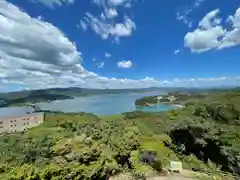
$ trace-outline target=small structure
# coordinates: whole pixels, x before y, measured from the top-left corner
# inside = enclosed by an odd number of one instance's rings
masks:
[[[32,114],[27,114],[19,116],[10,117],[0,118],[0,134],[8,133],[21,132],[33,127],[35,127],[43,123],[44,119],[44,113],[30,113]]]
[[[170,169],[168,169],[172,172],[177,172],[181,173],[182,171],[182,163],[177,161],[171,161],[170,164]]]
[[[178,99],[174,96],[169,96],[168,99],[170,102],[176,101]]]
[[[159,102],[164,98],[162,96],[157,96],[157,101]]]

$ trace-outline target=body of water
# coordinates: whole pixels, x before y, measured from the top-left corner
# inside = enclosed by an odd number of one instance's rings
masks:
[[[59,111],[66,112],[86,112],[93,113],[97,115],[104,115],[119,114],[125,112],[130,112],[136,110],[148,111],[152,112],[165,111],[176,108],[176,107],[165,105],[154,105],[150,107],[135,107],[134,103],[136,99],[146,96],[158,95],[162,95],[167,93],[159,92],[150,92],[146,93],[139,93],[119,94],[97,95],[85,97],[78,97],[74,99],[61,100],[57,101],[37,103],[38,106],[43,110]],[[20,107],[16,108],[0,108],[0,116],[10,116],[20,114],[31,111],[31,108],[25,107]]]
[[[0,118],[3,117],[18,116],[19,116],[23,115],[27,113],[31,113],[33,112],[33,108],[29,107],[8,107],[4,108],[0,108]]]

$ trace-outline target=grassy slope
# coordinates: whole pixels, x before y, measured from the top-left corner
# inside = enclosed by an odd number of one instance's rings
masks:
[[[144,114],[135,114],[127,120],[125,120],[129,115],[121,115],[113,117],[99,118],[95,116],[87,114],[78,115],[70,114],[48,114],[46,117],[46,122],[41,126],[32,129],[22,134],[17,134],[0,137],[2,171],[3,170],[10,173],[2,174],[2,177],[10,177],[10,174],[17,177],[26,170],[30,172],[28,164],[31,164],[31,170],[43,173],[54,167],[54,170],[71,168],[71,171],[77,171],[74,166],[79,166],[78,171],[83,171],[88,176],[97,176],[106,168],[110,168],[110,172],[103,172],[103,175],[113,174],[131,168],[127,166],[127,161],[120,162],[116,157],[120,158],[130,156],[129,160],[134,171],[141,172],[151,172],[155,170],[150,166],[139,163],[139,154],[141,150],[156,151],[159,159],[164,166],[168,166],[170,159],[179,160],[180,157],[176,155],[173,151],[165,147],[163,141],[170,143],[170,138],[165,134],[163,134],[163,130],[156,133],[157,128],[156,124],[163,123],[161,119],[162,115]],[[185,162],[184,167],[189,168],[189,161],[193,164],[206,168],[208,167],[192,156],[190,157],[181,157]],[[149,120],[149,117],[152,121],[152,124]],[[22,171],[18,168],[21,167]],[[70,160],[66,160],[68,157]]]

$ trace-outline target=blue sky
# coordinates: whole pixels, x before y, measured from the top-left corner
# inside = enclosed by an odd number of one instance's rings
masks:
[[[189,0],[181,1],[171,0],[167,1],[151,0],[51,0],[27,0],[23,1],[15,0],[2,0],[0,4],[0,91],[9,91],[25,89],[35,89],[53,87],[68,87],[72,86],[94,88],[128,88],[158,86],[180,86],[195,87],[226,85],[240,85],[240,4],[239,0],[232,0],[227,3],[219,0]]]

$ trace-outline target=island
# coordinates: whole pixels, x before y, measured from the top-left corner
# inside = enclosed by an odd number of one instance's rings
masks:
[[[181,162],[185,173],[187,171],[190,179],[204,179],[208,180],[221,179],[229,180],[240,175],[240,89],[233,89],[220,92],[213,92],[202,95],[192,96],[195,101],[190,101],[187,97],[183,108],[158,113],[138,112],[128,112],[121,114],[102,117],[87,113],[72,113],[50,112],[45,112],[44,122],[38,126],[23,132],[7,134],[0,136],[1,157],[0,162],[0,179],[7,180],[13,180],[32,179],[36,180],[53,179],[81,179],[106,180],[127,179],[150,179],[150,177],[167,176],[171,161]],[[171,175],[175,176],[180,176],[181,174]]]
[[[187,101],[191,101],[198,100],[204,98],[208,96],[209,92],[171,92],[165,95],[153,96],[149,96],[138,99],[135,101],[135,105],[140,106],[151,106],[155,104],[163,104],[177,106],[182,107],[186,102]]]

